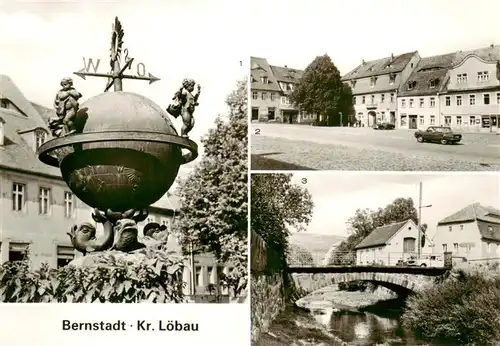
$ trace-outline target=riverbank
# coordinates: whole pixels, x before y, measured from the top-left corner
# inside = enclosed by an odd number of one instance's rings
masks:
[[[252,346],[281,346],[285,345],[294,346],[347,346],[348,344],[344,342],[333,334],[329,333],[325,327],[316,321],[316,319],[310,314],[308,310],[295,306],[288,306],[273,322],[268,332],[262,334],[259,340]]]

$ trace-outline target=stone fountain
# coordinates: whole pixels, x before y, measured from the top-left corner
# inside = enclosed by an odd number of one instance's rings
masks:
[[[88,223],[73,226],[68,234],[75,249],[84,254],[82,263],[93,264],[92,257],[104,251],[116,251],[125,254],[144,248],[147,244],[140,241],[137,223],[146,219],[148,207],[160,199],[169,189],[176,179],[180,166],[194,160],[198,154],[197,144],[188,138],[187,134],[194,124],[193,115],[200,92],[193,94],[194,80],[185,79],[166,111],[145,96],[123,91],[122,84],[123,79],[149,80],[150,83],[160,80],[149,73],[149,77],[124,74],[134,60],[128,57],[128,51],[122,49],[124,32],[119,19],[115,18],[112,35],[111,58],[112,71],[108,73],[89,73],[82,70],[74,73],[84,79],[88,76],[109,78],[104,93],[92,97],[79,105],[79,100],[82,96],[74,87],[72,78],[62,78],[61,87],[56,96],[54,104],[57,116],[50,121],[49,125],[54,138],[40,146],[38,153],[39,160],[48,165],[59,167],[63,178],[74,195],[94,209],[92,219],[103,224],[104,234],[97,239],[95,225]],[[176,117],[181,115],[184,124],[182,136],[179,136],[170,119],[169,113]],[[126,56],[122,60],[122,50]],[[113,86],[115,91],[108,91]]]

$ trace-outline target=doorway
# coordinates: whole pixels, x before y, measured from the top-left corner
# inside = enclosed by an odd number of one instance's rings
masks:
[[[417,129],[417,115],[409,115],[409,128],[412,129]]]
[[[259,109],[257,107],[253,107],[252,110],[251,120],[254,121],[258,121],[259,119]]]
[[[374,111],[370,111],[369,113],[368,111],[368,127],[376,125],[376,113]]]
[[[396,125],[396,112],[392,111],[390,113],[390,123],[394,125]]]
[[[490,118],[490,125],[491,123],[490,130],[492,132],[498,132],[498,120],[499,116],[497,115],[491,115]]]

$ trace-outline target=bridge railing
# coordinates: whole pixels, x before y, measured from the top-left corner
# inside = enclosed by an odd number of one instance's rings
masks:
[[[288,254],[288,266],[314,267],[323,266],[339,266],[354,265],[365,266],[369,265],[378,266],[410,266],[433,267],[445,267],[445,255],[442,253],[423,253],[419,255],[415,252],[388,252],[377,250],[370,250],[354,252],[340,251],[330,253],[322,252],[293,252]]]

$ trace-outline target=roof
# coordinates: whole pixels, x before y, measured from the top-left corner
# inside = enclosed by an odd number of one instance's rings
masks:
[[[179,197],[168,192],[162,197],[162,198],[150,206],[152,207],[160,209],[176,211],[180,211],[180,201]]]
[[[481,221],[477,221],[478,227],[482,238],[487,240],[491,240],[500,241],[500,225],[496,224],[493,224]]]
[[[51,109],[38,104],[33,102],[31,102],[32,105],[37,111],[40,115],[47,126],[48,126],[49,122],[49,119],[56,116],[56,113],[54,109]]]
[[[452,53],[436,56],[426,57],[421,59],[416,68],[405,83],[400,86],[400,91],[398,96],[418,96],[433,95],[442,90],[447,83],[447,74],[450,67],[456,59],[456,53]],[[432,80],[436,81],[436,86],[433,88],[430,87]],[[413,81],[415,83],[411,91],[408,84]]]
[[[405,221],[394,223],[376,228],[355,247],[357,249],[372,247],[376,246],[385,245],[389,239],[391,239],[409,220],[405,220]]]
[[[393,73],[401,72],[407,65],[415,54],[417,54],[417,51],[413,51],[394,56],[390,56],[380,59],[369,61],[364,62],[348,73],[341,80],[348,80],[368,77],[386,74]]]
[[[254,89],[280,92],[281,90],[270,66],[265,58],[251,57],[251,88]],[[262,83],[261,77],[266,76],[268,80],[267,84]]]
[[[487,223],[496,224],[500,225],[500,210],[492,207],[486,207],[479,204],[481,203],[475,203],[465,207],[462,209],[438,222],[438,226],[459,223],[471,222],[478,221],[482,221]]]

